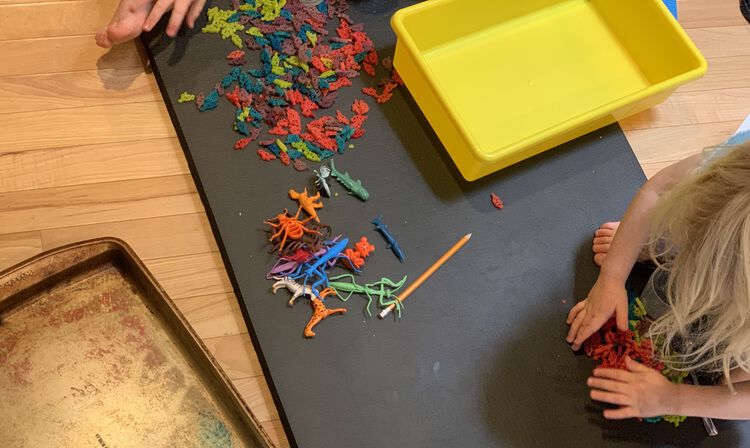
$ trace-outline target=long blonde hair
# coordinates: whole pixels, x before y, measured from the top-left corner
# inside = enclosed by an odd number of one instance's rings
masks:
[[[649,252],[658,269],[667,273],[666,298],[671,310],[654,322],[650,329],[651,337],[661,343],[660,356],[670,367],[680,370],[701,370],[711,372],[722,372],[727,380],[731,369],[739,368],[750,372],[750,142],[734,148],[680,182],[660,199],[653,216]]]

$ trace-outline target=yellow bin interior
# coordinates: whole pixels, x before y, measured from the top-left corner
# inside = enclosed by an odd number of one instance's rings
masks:
[[[429,0],[396,12],[391,24],[398,37],[394,64],[417,102],[465,178],[473,180],[661,102],[678,86],[703,75],[706,70],[706,61],[660,0]]]

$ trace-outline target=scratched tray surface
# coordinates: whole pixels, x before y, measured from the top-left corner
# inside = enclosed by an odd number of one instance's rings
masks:
[[[0,276],[0,392],[0,447],[168,447],[269,447],[249,427],[255,426],[224,381],[201,351],[188,342],[194,339],[162,295],[152,287],[120,245],[111,241],[74,246],[40,258]]]

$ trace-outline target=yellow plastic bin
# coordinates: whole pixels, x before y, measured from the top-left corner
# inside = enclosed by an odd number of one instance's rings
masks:
[[[660,0],[429,0],[395,12],[391,24],[398,37],[393,64],[466,180],[476,179],[662,102],[680,85],[703,76],[707,67],[706,61]]]

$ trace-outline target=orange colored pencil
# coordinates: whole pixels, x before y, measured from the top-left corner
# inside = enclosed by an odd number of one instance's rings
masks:
[[[450,258],[468,242],[472,235],[471,232],[461,238],[431,266],[412,283],[399,295],[395,298],[400,302],[402,302],[422,284],[438,269]],[[379,318],[384,318],[395,309],[396,304],[391,304],[379,314]]]

